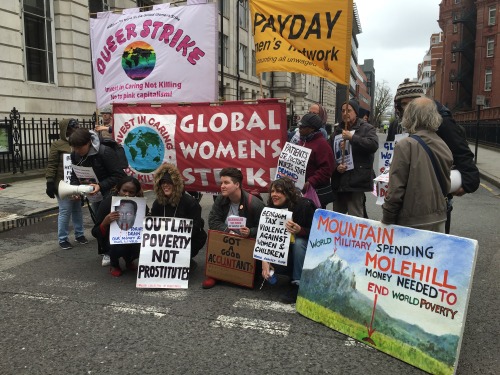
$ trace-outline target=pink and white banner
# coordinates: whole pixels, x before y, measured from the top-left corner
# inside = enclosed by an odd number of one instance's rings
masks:
[[[151,103],[216,101],[218,97],[217,78],[217,11],[215,3],[190,6],[184,6],[131,14],[115,14],[110,12],[101,14],[99,18],[90,19],[90,32],[92,48],[92,63],[94,75],[97,107],[112,103]]]
[[[257,189],[261,192],[267,192],[268,183],[274,179],[279,156],[287,138],[286,104],[275,99],[259,100],[257,104],[246,104],[242,102],[227,102],[221,105],[212,105],[208,103],[198,103],[190,105],[166,104],[159,106],[144,104],[133,106],[122,104],[114,104],[114,137],[117,142],[123,145],[129,164],[128,174],[137,178],[145,186],[152,186],[155,171],[165,162],[175,164],[183,175],[187,191],[219,192],[219,173],[222,168],[231,167],[240,169],[244,176],[243,187]]]

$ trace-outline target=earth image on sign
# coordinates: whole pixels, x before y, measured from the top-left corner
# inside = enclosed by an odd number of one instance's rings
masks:
[[[136,41],[127,46],[124,51],[122,57],[122,66],[127,76],[133,80],[139,81],[147,77],[154,69],[156,62],[156,53],[152,46],[145,42],[141,41]]]
[[[150,173],[157,169],[163,162],[165,154],[165,146],[163,141],[158,133],[147,127],[143,126],[135,128],[128,133],[123,143],[124,148],[130,167],[139,172],[144,173]]]

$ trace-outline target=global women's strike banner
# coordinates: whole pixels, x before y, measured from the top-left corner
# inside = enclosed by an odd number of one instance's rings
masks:
[[[350,77],[350,65],[353,11],[353,0],[317,0],[313,1],[293,0],[286,1],[266,0],[250,0],[250,7],[252,15],[256,57],[256,73],[276,71],[283,71],[303,73],[323,77],[338,83],[348,85]]]
[[[379,222],[340,214],[325,210],[316,210],[313,221],[296,306],[299,313],[432,374],[452,374],[457,366],[478,247],[477,241],[470,239],[404,227],[384,225]]]
[[[216,3],[187,6],[182,6],[130,14],[99,13],[100,18],[90,19],[90,32],[92,51],[92,58],[97,106],[101,107],[111,103],[147,103],[216,101],[218,96],[217,73],[217,12]]]
[[[286,104],[275,99],[259,100],[257,104],[230,103],[221,105],[200,104],[187,106],[179,105],[164,105],[157,107],[143,104],[135,106],[114,105],[114,136],[116,141],[123,145],[129,164],[128,174],[138,178],[145,186],[152,185],[155,170],[165,162],[176,164],[183,177],[188,191],[220,192],[219,173],[222,168],[229,167],[239,168],[243,172],[245,188],[254,188],[266,193],[268,184],[274,179],[278,157],[287,137]]]

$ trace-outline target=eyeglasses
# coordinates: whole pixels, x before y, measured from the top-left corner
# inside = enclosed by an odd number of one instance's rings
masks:
[[[79,127],[79,125],[78,120],[72,118],[72,119],[69,120],[68,124],[68,128],[70,128],[75,129]]]

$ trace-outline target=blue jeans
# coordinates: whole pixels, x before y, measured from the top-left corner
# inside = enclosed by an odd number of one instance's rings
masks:
[[[295,237],[295,243],[290,244],[288,256],[287,261],[287,266],[273,265],[273,266],[278,274],[285,274],[291,277],[291,281],[298,284],[301,278],[302,271],[306,253],[307,247],[307,243],[308,239],[301,237]]]
[[[62,199],[58,195],[57,198],[59,207],[58,224],[58,238],[59,242],[61,242],[69,240],[69,222],[72,217],[72,219],[75,234],[75,238],[79,237],[84,235],[82,209],[80,200],[73,200],[69,198]]]

